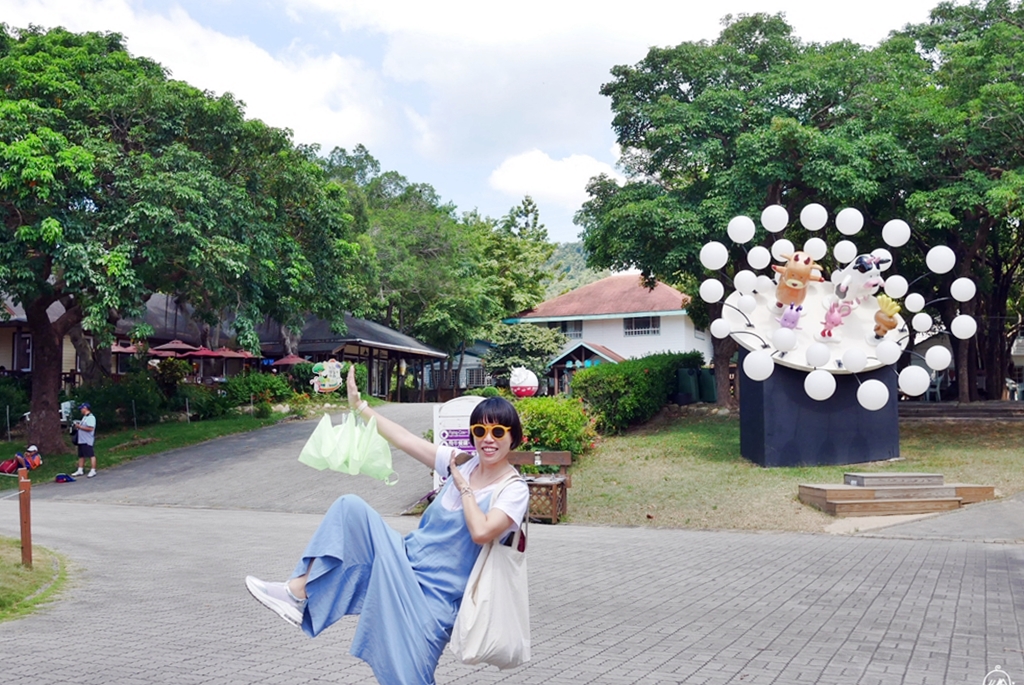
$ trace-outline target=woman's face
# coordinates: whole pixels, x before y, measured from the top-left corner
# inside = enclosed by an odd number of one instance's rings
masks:
[[[511,450],[512,442],[511,432],[508,428],[485,420],[483,424],[476,424],[471,429],[474,445],[480,457],[482,463],[494,464],[506,459]],[[502,433],[501,438],[495,437],[495,433]],[[482,437],[477,433],[483,433]]]

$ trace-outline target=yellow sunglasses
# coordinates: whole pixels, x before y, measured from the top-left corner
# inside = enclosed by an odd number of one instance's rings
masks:
[[[495,440],[500,440],[510,433],[511,429],[510,427],[494,424],[473,424],[470,429],[473,437],[479,439],[483,439],[489,432]]]

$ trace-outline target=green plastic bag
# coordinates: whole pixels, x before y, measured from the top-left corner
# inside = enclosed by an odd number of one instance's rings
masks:
[[[351,475],[364,474],[390,485],[397,483],[398,475],[393,470],[390,446],[384,438],[378,434],[374,416],[366,424],[356,421],[354,412],[350,412],[339,425],[333,426],[329,415],[324,415],[300,452],[299,461],[318,470],[328,469]]]

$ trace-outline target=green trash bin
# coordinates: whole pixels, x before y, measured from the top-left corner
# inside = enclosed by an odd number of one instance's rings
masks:
[[[677,392],[674,399],[676,404],[680,405],[684,405],[696,402],[700,400],[700,394],[698,382],[699,374],[699,369],[679,369],[677,372]]]
[[[699,395],[700,401],[707,403],[717,403],[717,391],[714,373],[712,369],[706,368],[702,368],[698,379]]]

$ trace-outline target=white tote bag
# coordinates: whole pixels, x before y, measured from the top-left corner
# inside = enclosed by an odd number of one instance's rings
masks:
[[[474,665],[484,663],[503,669],[515,668],[530,660],[530,626],[526,551],[519,551],[521,537],[525,534],[527,514],[514,536],[511,546],[501,545],[497,539],[483,547],[472,569],[453,630],[450,645],[452,652],[464,663]],[[508,479],[497,489],[491,499],[492,504],[506,485],[522,478],[516,477]]]

